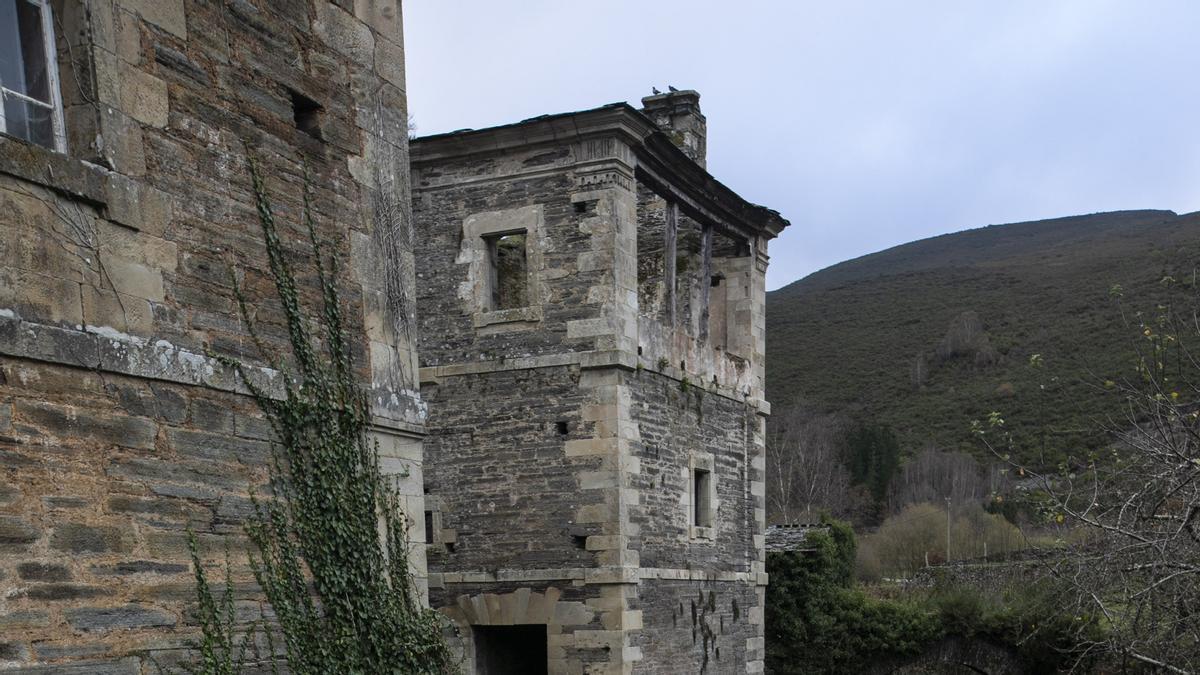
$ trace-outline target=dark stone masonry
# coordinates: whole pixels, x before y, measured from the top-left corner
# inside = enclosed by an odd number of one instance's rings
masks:
[[[767,243],[788,224],[773,212],[747,203],[703,171],[705,124],[695,91],[644,98],[642,111],[620,103],[501,127],[415,139],[411,147],[422,396],[430,409],[424,455],[430,599],[459,625],[468,672],[492,672],[525,646],[514,632],[507,648],[493,642],[499,626],[538,626],[546,633],[548,672],[684,673],[759,672],[763,669],[764,493],[763,309]],[[525,246],[522,268],[493,242],[514,235]],[[520,283],[524,307],[497,302]]]
[[[369,391],[383,468],[400,485],[412,541],[411,569],[428,601],[456,625],[466,672],[491,672],[507,663],[550,673],[760,672],[763,666],[764,512],[764,288],[768,243],[788,224],[778,214],[744,201],[705,171],[706,125],[695,91],[643,98],[641,110],[622,103],[495,128],[414,139],[409,147],[400,0],[21,0],[20,46],[0,45],[23,63],[28,82],[2,82],[26,101],[28,114],[0,116],[0,668],[6,672],[146,675],[189,659],[197,632],[187,531],[194,531],[206,566],[219,575],[228,549],[242,625],[271,614],[248,570],[244,523],[265,477],[272,433],[241,383],[212,354],[239,358],[267,391],[282,391],[270,356],[287,351],[287,334],[268,272],[248,169],[258,161],[306,302],[320,295],[299,213],[308,184],[320,243],[342,270],[340,293],[353,338],[353,362]],[[241,287],[270,355],[255,349],[234,298],[234,283]]]

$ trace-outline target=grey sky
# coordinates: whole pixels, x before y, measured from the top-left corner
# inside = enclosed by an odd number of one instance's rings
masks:
[[[420,134],[507,123],[542,114],[582,109],[624,99],[636,104],[654,86],[698,89],[709,126],[709,171],[748,199],[777,209],[794,224],[773,246],[769,288],[777,288],[827,265],[919,238],[995,223],[1122,209],[1161,208],[1184,212],[1200,210],[1200,53],[1194,37],[1200,25],[1200,2],[1156,0],[885,2],[653,0],[407,0],[404,6],[409,103]]]

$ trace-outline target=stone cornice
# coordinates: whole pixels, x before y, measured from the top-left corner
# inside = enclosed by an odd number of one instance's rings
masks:
[[[85,326],[71,328],[22,320],[12,310],[0,309],[0,355],[35,360],[55,364],[248,395],[249,391],[235,372],[210,356],[192,351],[163,340],[153,340],[125,334],[107,327]],[[424,435],[424,424],[412,419],[414,413],[404,403],[417,397],[415,392],[400,392],[395,403],[376,406],[373,426],[411,435]],[[280,371],[260,366],[246,366],[246,374],[260,390],[274,397],[283,397],[284,390]],[[423,409],[415,413],[423,415]]]
[[[410,159],[415,170],[423,165],[480,154],[494,153],[547,144],[557,144],[607,136],[614,137],[634,151],[637,176],[659,194],[676,202],[693,218],[746,238],[758,236],[768,239],[776,237],[789,223],[775,211],[749,203],[689,158],[644,114],[625,103],[616,103],[589,110],[537,117],[517,123],[477,130],[465,130],[414,139],[410,146]]]

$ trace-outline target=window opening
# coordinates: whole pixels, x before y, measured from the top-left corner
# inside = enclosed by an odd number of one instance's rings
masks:
[[[429,510],[424,511],[424,523],[425,543],[433,543],[434,539],[434,516],[433,511]]]
[[[693,469],[693,525],[699,527],[711,527],[712,523],[711,514],[711,472],[703,469]]]
[[[294,120],[297,129],[319,140],[322,136],[320,124],[323,107],[315,101],[294,90],[290,90]]]
[[[477,675],[543,675],[548,672],[548,651],[547,626],[543,624],[520,624],[516,625],[479,625],[471,627],[475,644],[475,671]]]
[[[0,111],[0,132],[61,152],[65,149],[65,136],[50,7],[45,0],[0,0]]]
[[[526,249],[526,231],[485,236],[490,261],[491,283],[491,310],[501,310],[519,308],[528,306],[528,267]]]

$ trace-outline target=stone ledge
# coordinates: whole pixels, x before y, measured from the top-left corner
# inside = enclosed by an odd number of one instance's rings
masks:
[[[25,321],[11,310],[0,308],[0,355],[187,385],[196,386],[248,395],[249,391],[234,372],[211,357],[176,346],[164,340],[155,341],[119,332],[111,328],[88,325],[71,328]],[[270,368],[250,366],[246,369],[251,380],[262,390],[274,397],[282,397],[283,389],[279,371]],[[423,425],[407,420],[402,405],[395,414],[377,415],[373,421],[374,426],[424,436]]]
[[[633,354],[624,350],[595,350],[515,358],[422,367],[420,371],[421,384],[437,384],[442,378],[468,375],[577,365],[583,370],[613,368],[634,372],[649,372],[681,382],[687,378],[687,374],[672,366],[668,366],[661,371],[652,369]],[[691,384],[707,393],[752,406],[760,415],[770,415],[770,406],[766,401],[756,398],[749,398],[728,388]]]
[[[588,584],[628,584],[646,580],[706,581],[715,582],[766,584],[766,573],[719,571],[697,569],[671,568],[649,568],[630,566],[611,566],[587,568],[551,568],[515,570],[447,572],[430,572],[429,577],[431,587],[443,588],[447,585],[514,582],[569,581],[583,581]]]
[[[6,136],[0,135],[0,173],[28,181],[55,192],[82,199],[95,205],[107,205],[108,171],[101,167],[42,147]]]

